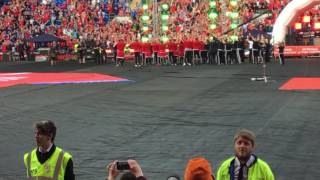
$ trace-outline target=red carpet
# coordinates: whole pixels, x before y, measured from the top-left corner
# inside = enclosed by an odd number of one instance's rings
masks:
[[[300,77],[298,78],[294,78],[290,79],[290,80],[280,87],[280,90],[320,90],[320,78],[314,77],[310,77],[302,78],[304,77]]]
[[[0,73],[0,88],[12,86],[22,84],[50,84],[83,83],[89,83],[110,82],[125,82],[130,80],[128,80],[123,78],[95,73],[31,73],[27,72],[25,73]]]

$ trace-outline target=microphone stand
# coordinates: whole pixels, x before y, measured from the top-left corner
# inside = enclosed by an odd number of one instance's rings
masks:
[[[251,80],[254,81],[264,81],[266,83],[268,82],[268,78],[269,78],[271,77],[267,77],[266,72],[267,65],[266,64],[265,58],[262,56],[263,57],[259,56],[262,58],[262,77],[252,77]]]

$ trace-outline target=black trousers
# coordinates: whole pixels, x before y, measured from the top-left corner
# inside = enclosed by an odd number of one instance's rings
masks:
[[[175,57],[173,52],[169,52],[169,59],[171,63],[172,64],[176,64],[177,62],[177,60],[176,55]]]
[[[24,56],[24,52],[19,52],[19,58],[22,62],[23,61],[25,60]]]
[[[141,59],[140,52],[136,52],[134,53],[135,55],[135,64],[141,64]]]
[[[218,51],[218,55],[220,60],[220,63],[226,63],[225,57],[225,53],[222,49],[221,51]]]
[[[217,55],[217,51],[211,51],[210,53],[210,50],[208,54],[209,58],[208,56],[209,62],[209,64],[214,64],[215,62],[216,57]]]
[[[188,50],[184,53],[186,53],[185,55],[186,61],[186,63],[190,63],[191,64],[192,63],[193,55],[193,51],[192,50]]]

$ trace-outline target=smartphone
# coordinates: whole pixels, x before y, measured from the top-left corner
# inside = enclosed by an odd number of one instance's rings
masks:
[[[130,170],[130,166],[129,166],[128,162],[117,162],[116,166],[117,164],[117,169],[120,170]]]

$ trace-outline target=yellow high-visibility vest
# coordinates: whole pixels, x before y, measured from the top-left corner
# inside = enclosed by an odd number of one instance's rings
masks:
[[[74,52],[77,53],[78,51],[79,44],[77,42],[74,46]]]
[[[256,162],[248,169],[248,180],[275,180],[273,173],[271,169],[267,163],[262,160],[258,158]],[[234,179],[234,177],[231,177],[230,173],[230,169],[231,163],[234,159],[236,157],[231,157],[223,162],[219,168],[217,174],[217,180],[227,180]]]
[[[61,149],[57,147],[56,148],[54,152],[48,160],[46,160],[42,165],[39,161],[36,154],[37,149],[35,149],[30,153],[26,153],[24,156],[24,162],[27,172],[27,178],[31,180],[64,180],[65,173],[66,167],[68,162],[72,157],[69,153],[65,152]]]

